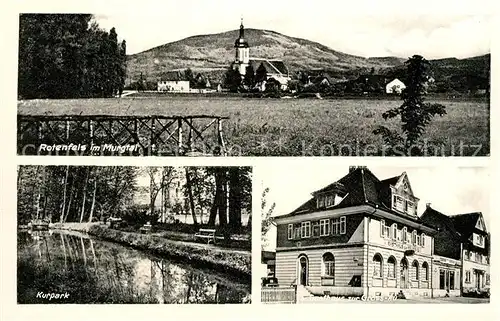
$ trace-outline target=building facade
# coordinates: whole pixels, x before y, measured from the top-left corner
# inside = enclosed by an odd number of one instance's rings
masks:
[[[421,218],[428,224],[433,226],[439,231],[435,236],[434,260],[435,264],[434,277],[440,281],[436,285],[436,296],[450,296],[488,293],[490,286],[490,238],[485,225],[482,213],[470,213],[448,216],[434,209],[429,204]]]
[[[401,93],[406,87],[406,86],[403,82],[396,78],[388,83],[387,82],[386,89],[386,93],[389,94],[401,94]]]
[[[377,296],[390,296],[402,292],[407,296],[417,296],[430,297],[432,293],[432,254],[434,229],[421,221],[416,214],[419,199],[413,193],[406,173],[384,180],[379,180],[371,171],[364,167],[351,167],[348,174],[336,182],[320,190],[314,192],[311,199],[291,213],[275,218],[277,227],[276,276],[281,286],[297,285],[316,295]]]

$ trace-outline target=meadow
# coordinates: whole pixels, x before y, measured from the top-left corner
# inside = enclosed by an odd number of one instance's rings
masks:
[[[385,122],[381,114],[387,110],[401,105],[401,101],[393,99],[256,99],[236,97],[215,97],[186,95],[182,96],[109,98],[105,99],[31,100],[18,101],[18,115],[197,115],[204,114],[230,117],[223,127],[229,155],[236,156],[375,156],[398,154],[396,146],[385,146],[382,138],[371,133],[379,125],[384,125],[392,129],[400,128],[399,118]],[[423,137],[427,145],[427,156],[469,156],[490,155],[490,133],[489,102],[483,99],[452,100],[428,98],[428,102],[440,103],[446,106],[447,114],[442,117],[436,117],[428,127]]]

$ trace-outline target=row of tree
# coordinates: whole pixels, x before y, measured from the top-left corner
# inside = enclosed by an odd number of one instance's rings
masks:
[[[18,96],[23,99],[44,98],[111,97],[122,92],[125,83],[126,71],[126,40],[119,42],[115,27],[108,32],[100,28],[91,14],[20,14],[19,45]]]
[[[185,211],[192,215],[194,224],[199,226],[198,218],[202,219],[203,213],[208,213],[208,225],[213,226],[217,223],[223,230],[232,231],[240,230],[242,223],[242,210],[251,213],[251,169],[247,167],[187,167],[183,168],[165,167],[135,167],[113,166],[106,167],[86,166],[20,166],[18,170],[18,223],[25,224],[36,219],[51,222],[90,222],[98,220],[105,220],[110,217],[121,217],[133,223],[149,221],[153,224],[164,219],[166,214],[170,215]],[[137,183],[139,179],[145,177],[149,178],[149,188],[145,187],[149,197],[149,207],[144,209],[137,206],[136,197],[144,187]],[[181,199],[175,198],[172,191],[180,191]],[[162,198],[162,205],[158,208],[157,199],[160,194]]]

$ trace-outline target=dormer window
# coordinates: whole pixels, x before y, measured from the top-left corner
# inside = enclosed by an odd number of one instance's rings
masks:
[[[414,216],[416,215],[416,206],[414,201],[406,198],[400,195],[393,195],[393,200],[392,207],[394,210]]]
[[[317,201],[317,207],[320,208],[325,208],[332,207],[337,205],[344,199],[345,195],[343,197],[339,194],[333,193],[328,194],[319,195],[316,197]]]

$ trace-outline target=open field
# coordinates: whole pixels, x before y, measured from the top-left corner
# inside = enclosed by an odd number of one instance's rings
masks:
[[[230,117],[224,124],[224,134],[230,155],[259,156],[331,156],[340,155],[351,156],[388,155],[392,153],[384,148],[382,138],[371,134],[377,125],[385,125],[391,128],[399,127],[398,120],[384,122],[382,113],[401,104],[401,100],[361,99],[337,99],[333,100],[299,99],[248,99],[237,97],[209,97],[187,96],[146,97],[140,98],[131,96],[125,98],[58,100],[31,100],[18,102],[18,114],[25,115],[192,115],[204,114]],[[488,155],[490,151],[490,139],[489,102],[482,100],[429,100],[429,102],[437,102],[446,106],[447,115],[435,118],[423,137],[429,146],[428,155],[447,156],[453,155],[458,156]],[[393,151],[397,154],[397,147],[393,147]]]

